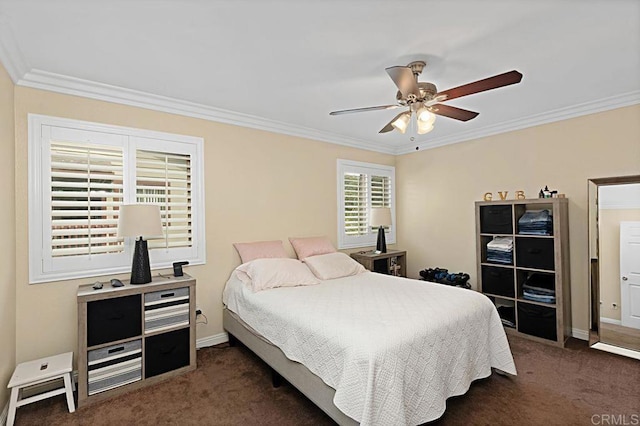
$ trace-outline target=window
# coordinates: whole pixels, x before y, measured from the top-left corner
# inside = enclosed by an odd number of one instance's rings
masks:
[[[395,176],[395,167],[344,160],[338,160],[337,167],[339,216],[338,221],[339,228],[338,236],[339,249],[370,246],[376,245],[377,229],[370,226],[370,208],[385,207],[391,208],[393,225],[385,229],[387,243],[392,244],[396,242],[395,227],[395,196],[394,192]]]
[[[29,115],[29,185],[30,283],[130,272],[134,240],[117,238],[117,225],[120,205],[136,203],[155,204],[160,205],[164,237],[148,240],[151,265],[154,269],[168,267],[176,260],[188,260],[192,265],[205,263],[204,222],[204,195],[202,165],[203,139],[36,115]]]

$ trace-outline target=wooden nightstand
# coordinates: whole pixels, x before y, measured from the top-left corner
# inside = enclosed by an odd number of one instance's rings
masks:
[[[406,277],[406,251],[393,250],[389,250],[385,253],[380,253],[378,254],[373,251],[365,252],[359,252],[351,253],[351,257],[363,265],[367,269],[371,271],[376,272]]]
[[[77,293],[78,313],[78,407],[173,377],[196,368],[195,322],[195,279],[185,274],[181,277],[166,276],[154,276],[151,284],[131,285],[127,280],[122,287],[105,286],[101,289],[94,289],[91,284],[80,286]]]

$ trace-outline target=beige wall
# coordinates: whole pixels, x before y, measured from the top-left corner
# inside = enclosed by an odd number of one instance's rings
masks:
[[[513,199],[515,190],[524,190],[528,198],[537,198],[538,190],[546,185],[569,197],[570,248],[573,328],[588,331],[588,274],[587,197],[587,178],[640,174],[640,105],[628,107],[521,130],[401,156],[396,158],[399,245],[407,250],[409,276],[417,277],[420,269],[437,266],[470,273],[472,284],[476,283],[474,202],[481,200],[484,193],[505,190],[509,191],[509,199]]]
[[[203,137],[205,141],[205,180],[207,251],[207,265],[187,267],[186,272],[197,278],[197,303],[208,319],[208,325],[197,325],[198,338],[213,336],[223,331],[221,322],[222,312],[221,293],[230,273],[239,263],[239,257],[232,246],[233,242],[279,239],[285,240],[285,247],[294,254],[286,238],[293,236],[327,235],[333,242],[337,243],[336,159],[341,158],[392,165],[396,162],[393,156],[298,138],[77,97],[16,86],[15,96],[16,122],[16,177],[18,194],[27,194],[27,113],[33,113]],[[78,284],[95,281],[90,279],[28,285],[28,219],[25,213],[16,217],[17,241],[17,354],[17,361],[76,349],[76,293]],[[27,199],[25,195],[17,200],[17,211],[28,212]]]
[[[0,200],[0,223],[4,224],[2,243],[0,247],[0,412],[8,399],[8,392],[6,386],[15,366],[16,342],[16,288],[15,284],[16,272],[15,241],[15,230],[13,224],[15,220],[15,201],[16,197],[14,177],[15,154],[14,121],[14,86],[5,69],[0,63],[0,153]]]
[[[600,288],[600,317],[617,320],[621,320],[621,313],[622,305],[620,287],[620,222],[625,221],[640,221],[640,209],[601,209],[599,212],[599,248]],[[618,307],[613,307],[614,302]]]
[[[22,87],[15,87],[15,179],[16,211],[27,212],[27,113],[34,113],[204,137],[205,143],[207,265],[187,267],[186,271],[197,278],[198,305],[209,319],[209,325],[198,325],[198,338],[221,334],[221,292],[230,272],[239,262],[232,242],[286,238],[290,236],[327,235],[336,243],[337,212],[336,193],[336,158],[396,165],[398,215],[398,247],[408,249],[409,276],[417,277],[420,268],[437,266],[471,273],[475,282],[474,202],[486,191],[510,190],[510,198],[516,190],[523,189],[532,198],[544,184],[566,194],[570,201],[571,267],[574,328],[587,330],[587,178],[640,173],[640,105],[397,157],[266,132]],[[16,298],[15,306],[9,305],[8,312],[16,317],[15,327],[0,325],[9,343],[16,335],[15,362],[76,349],[76,295],[77,284],[93,282],[89,279],[28,285],[28,226],[26,213],[15,216],[16,234],[15,289],[6,289],[9,299]],[[13,170],[12,156],[5,156],[1,161],[10,161],[1,171]],[[10,248],[2,261],[12,262]],[[9,187],[10,200],[15,192]]]

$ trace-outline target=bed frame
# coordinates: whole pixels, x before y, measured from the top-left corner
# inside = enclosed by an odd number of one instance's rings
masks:
[[[356,421],[339,410],[333,403],[335,390],[326,384],[316,375],[306,368],[303,364],[289,360],[279,348],[258,335],[247,325],[224,307],[223,314],[223,326],[229,335],[229,340],[231,344],[235,338],[252,351],[276,372],[295,387],[336,422],[340,425],[345,426],[359,425]],[[278,380],[274,376],[274,387]]]

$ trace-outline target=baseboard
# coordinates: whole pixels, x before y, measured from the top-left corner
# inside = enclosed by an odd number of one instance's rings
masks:
[[[622,321],[621,320],[611,319],[613,318],[600,317],[600,322],[611,324],[620,325],[622,325]]]
[[[624,356],[639,360],[640,360],[640,352],[624,348],[598,342],[591,346],[592,348]]]
[[[572,328],[572,336],[575,338],[582,340],[588,341],[589,339],[589,333],[588,331],[574,328]]]
[[[196,340],[196,348],[199,349],[206,347],[212,346],[228,342],[229,338],[227,333],[223,332],[215,335],[202,338]]]
[[[0,426],[2,426],[6,425],[7,419],[8,417],[9,401],[7,401],[2,411],[1,413],[0,411]]]

